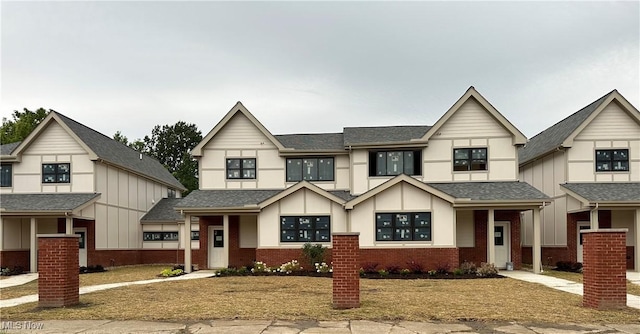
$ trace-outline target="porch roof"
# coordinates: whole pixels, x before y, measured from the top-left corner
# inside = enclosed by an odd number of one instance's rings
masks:
[[[140,218],[140,223],[148,223],[155,222],[153,223],[164,222],[175,222],[184,220],[183,216],[179,212],[174,209],[183,198],[164,198],[159,201],[146,213]]]
[[[0,211],[4,215],[8,214],[15,215],[31,215],[54,214],[61,214],[70,213],[80,210],[98,199],[101,193],[38,193],[36,194],[3,194],[0,198]]]
[[[640,182],[616,182],[604,183],[569,183],[561,184],[561,187],[570,195],[588,205],[599,203],[604,204],[619,204],[636,205],[640,206]]]
[[[426,184],[455,198],[455,204],[478,202],[483,203],[509,203],[514,204],[518,203],[525,204],[540,204],[544,202],[550,202],[551,198],[534,187],[525,182],[513,181],[503,181],[499,182],[460,182],[438,183],[428,183]]]

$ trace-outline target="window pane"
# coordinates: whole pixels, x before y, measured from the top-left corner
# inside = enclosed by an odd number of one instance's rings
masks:
[[[296,218],[294,217],[282,217],[281,220],[281,229],[295,229],[296,227]]]
[[[192,231],[191,234],[191,239],[192,241],[196,241],[199,240],[199,231]]]
[[[385,152],[378,152],[377,155],[376,163],[377,171],[376,175],[387,175],[387,172],[386,168],[387,164],[386,160],[387,160]]]
[[[48,173],[46,174],[55,173],[55,165],[49,164],[44,164],[43,167],[43,173]]]
[[[430,213],[418,213],[414,214],[414,226],[419,227],[430,227]]]
[[[611,152],[608,150],[597,150],[596,153],[596,160],[599,161],[606,161],[611,160]]]
[[[44,175],[43,178],[43,183],[54,183],[56,182],[55,175]]]
[[[469,151],[466,149],[454,149],[454,159],[458,160],[463,159],[469,159]]]
[[[610,170],[610,164],[607,162],[596,162],[596,170],[599,171],[606,171]]]
[[[410,240],[412,239],[411,230],[410,228],[396,228],[395,231],[394,240]]]
[[[255,179],[255,169],[251,169],[249,170],[244,170],[243,173],[243,178],[246,179]]]
[[[8,164],[4,164],[0,166],[0,186],[4,187],[8,187],[12,186],[12,165]]]
[[[230,179],[240,179],[240,170],[228,170],[227,174],[227,178]]]
[[[313,241],[313,234],[311,230],[299,230],[298,237],[298,241],[304,242],[305,241]]]
[[[376,240],[379,241],[392,241],[393,239],[393,229],[391,228],[378,228],[376,232]]]
[[[302,179],[302,159],[287,159],[287,181],[290,182],[301,181]]]
[[[334,180],[334,159],[332,158],[325,158],[323,159],[318,159],[318,180],[330,181]]]
[[[472,158],[475,159],[486,159],[486,149],[472,149]]]
[[[243,168],[251,169],[255,169],[256,165],[256,163],[255,159],[243,159]]]
[[[330,241],[330,232],[327,230],[317,230],[316,233],[315,241],[327,242]]]
[[[403,152],[388,152],[387,155],[387,175],[398,175],[402,173],[403,173],[404,169],[403,168]]]
[[[465,171],[469,170],[468,161],[466,160],[455,160],[454,163],[454,171]]]
[[[70,183],[69,174],[58,174],[57,178],[57,182],[60,183]]]
[[[311,219],[308,217],[303,217],[299,218],[299,223],[298,228],[301,230],[312,229]]]
[[[70,168],[70,164],[58,164],[57,167],[57,173],[68,173]]]
[[[317,218],[316,219],[315,228],[318,230],[328,230],[330,227],[329,217],[319,217]]]
[[[404,152],[404,173],[408,175],[414,175],[414,156],[413,152]]]
[[[396,217],[396,226],[399,227],[410,226],[411,223],[409,218],[409,214],[397,214]]]
[[[613,159],[614,161],[621,160],[627,160],[628,162],[628,150],[614,150],[613,153]]]
[[[312,180],[317,180],[318,168],[317,163],[317,159],[304,159],[303,162],[303,179],[305,180],[314,181]]]
[[[472,160],[471,166],[470,170],[485,170],[487,169],[486,160]]]
[[[628,171],[629,169],[629,165],[628,161],[615,161],[613,164],[613,170],[616,171]]]
[[[234,169],[239,169],[240,167],[240,159],[227,159],[227,168]]]
[[[296,235],[297,231],[293,230],[282,230],[281,239],[281,241],[286,242],[296,241]]]
[[[376,217],[376,226],[379,228],[388,227],[392,227],[392,214],[377,214]]]
[[[414,236],[413,240],[420,241],[430,241],[431,239],[431,229],[429,228],[415,228],[414,231]]]

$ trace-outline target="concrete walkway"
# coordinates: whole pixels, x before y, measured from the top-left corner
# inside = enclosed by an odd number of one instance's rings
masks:
[[[22,274],[8,277],[0,280],[0,289],[16,286],[22,285],[32,281],[38,278],[38,274],[36,273],[28,273],[26,274]]]
[[[81,287],[79,290],[79,294],[83,294],[131,285],[142,285],[162,282],[180,280],[198,279],[203,278],[211,277],[215,275],[215,271],[211,270],[201,270],[192,273],[175,277],[154,279],[129,282],[123,282]],[[4,300],[0,300],[0,308],[11,307],[27,303],[38,301],[38,295],[36,294],[17,298]],[[26,274],[29,275],[38,275],[36,274]],[[21,277],[25,275],[17,275]]]
[[[583,284],[574,282],[567,280],[539,274],[535,274],[527,271],[501,271],[500,274],[507,277],[524,281],[541,284],[548,287],[578,295],[583,295]],[[638,309],[640,309],[640,296],[638,296],[627,294],[627,306]],[[629,277],[629,271],[626,276]]]
[[[530,324],[506,323],[467,322],[445,323],[435,322],[379,321],[356,320],[346,321],[303,321],[293,322],[289,321],[249,320],[220,320],[193,322],[112,321],[106,320],[76,321],[53,320],[38,322],[3,322],[4,330],[8,333],[149,333],[203,334],[212,333],[253,334],[319,334],[326,333],[349,334],[388,333],[398,334],[433,333],[463,333],[467,334],[478,333],[545,334],[600,333],[604,334],[623,333],[640,333],[640,325],[634,324],[608,324],[604,325],[572,324]]]

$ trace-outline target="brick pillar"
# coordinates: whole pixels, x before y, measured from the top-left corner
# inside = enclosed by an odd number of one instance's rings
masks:
[[[332,240],[333,279],[333,308],[340,309],[356,308],[360,307],[359,264],[359,232],[354,233],[332,233]]]
[[[583,279],[584,285],[583,306],[598,309],[614,309],[626,307],[627,302],[626,291],[626,235],[627,229],[600,229],[596,230],[583,230]]]
[[[38,271],[39,275],[38,282],[39,307],[64,307],[79,304],[79,235],[55,234],[38,234]]]

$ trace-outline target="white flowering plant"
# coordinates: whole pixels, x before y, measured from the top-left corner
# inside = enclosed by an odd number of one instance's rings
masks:
[[[332,265],[331,266],[326,263],[327,262],[324,262],[320,263],[315,263],[315,268],[317,273],[331,273],[333,272]]]
[[[253,267],[251,270],[252,273],[268,273],[272,272],[272,269],[265,264],[264,262],[258,261],[256,262],[255,262]]]
[[[292,260],[281,265],[277,270],[277,271],[282,273],[289,274],[293,272],[302,271],[303,267],[299,264],[297,260]]]

